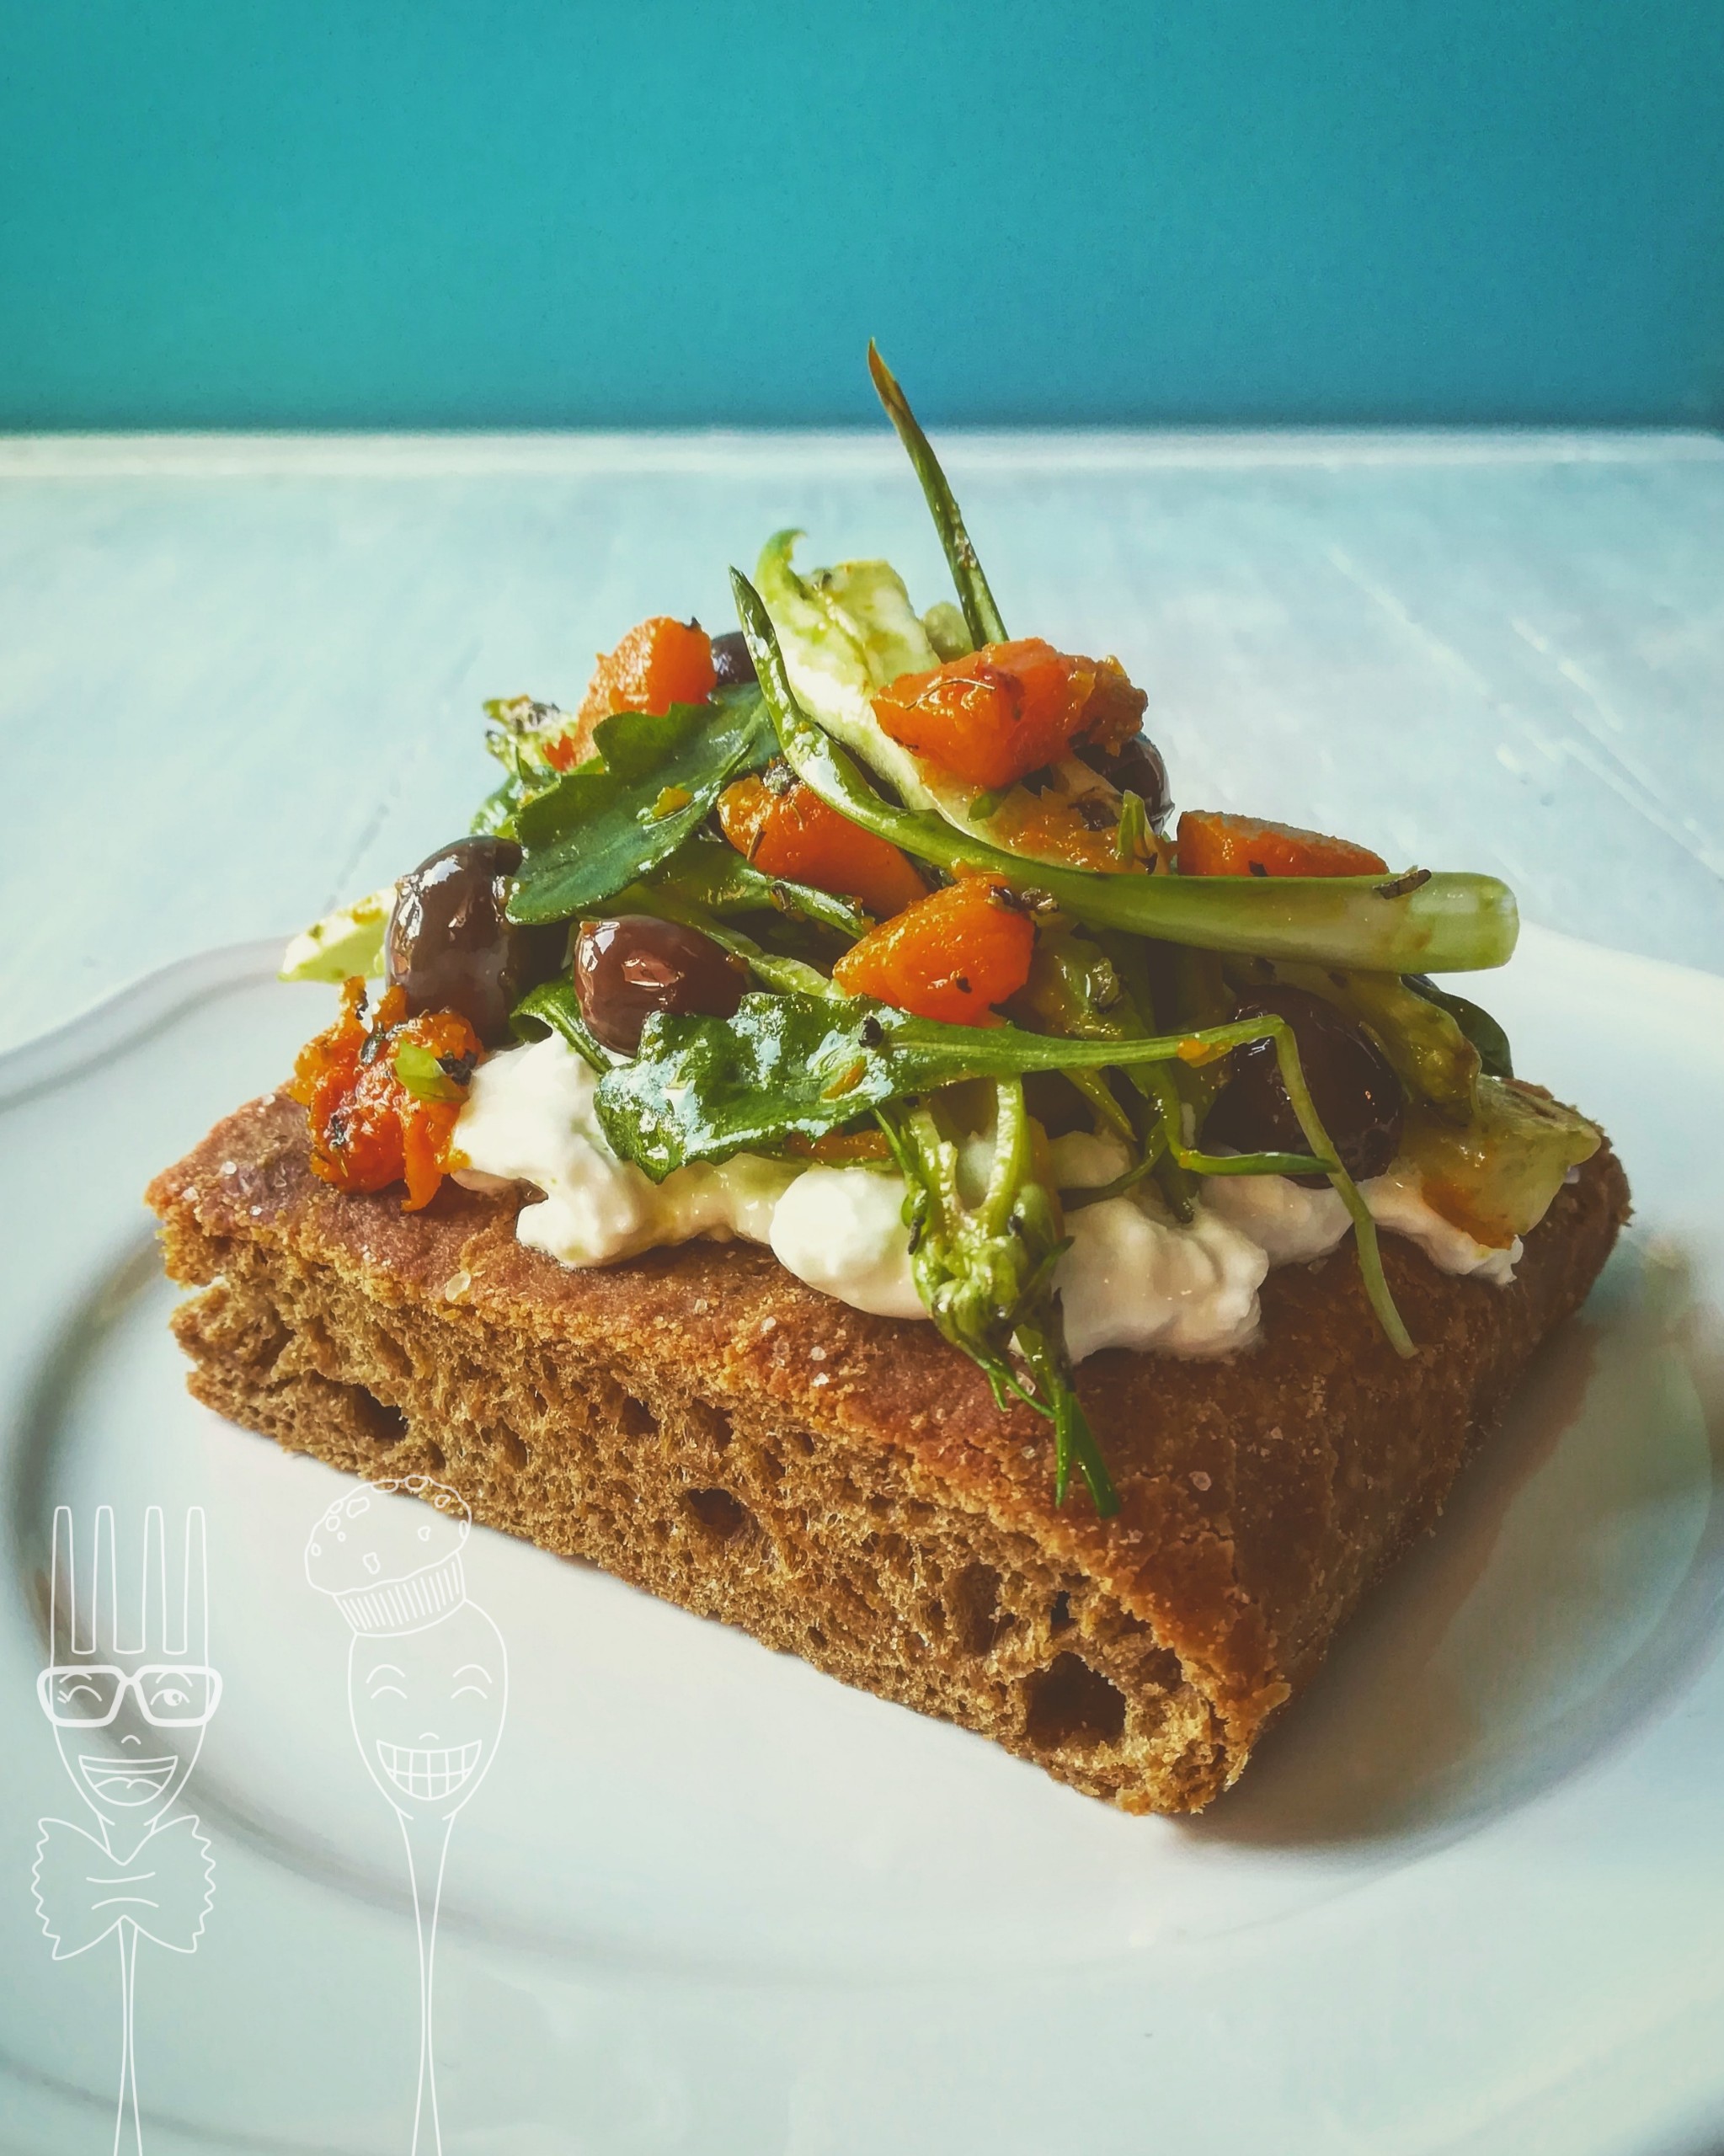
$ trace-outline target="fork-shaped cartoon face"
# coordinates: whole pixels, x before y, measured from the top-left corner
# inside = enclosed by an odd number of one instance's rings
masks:
[[[121,1622],[112,1508],[103,1506],[96,1511],[88,1600],[79,1605],[70,1508],[59,1507],[55,1514],[51,1592],[52,1660],[38,1678],[39,1700],[53,1726],[63,1764],[73,1784],[106,1829],[141,1836],[172,1806],[195,1764],[205,1728],[220,1700],[220,1677],[207,1662],[207,1573],[204,1513],[199,1507],[187,1511],[177,1625],[169,1623],[170,1598],[162,1508],[149,1507],[145,1518],[141,1597],[136,1626]]]

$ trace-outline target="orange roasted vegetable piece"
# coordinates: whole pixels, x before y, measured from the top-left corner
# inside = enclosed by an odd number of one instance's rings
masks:
[[[1373,851],[1341,839],[1300,828],[1221,812],[1185,811],[1178,819],[1176,865],[1181,874],[1203,876],[1242,875],[1311,877],[1350,876],[1386,873],[1386,862]]]
[[[928,672],[902,676],[873,700],[873,711],[889,736],[972,785],[992,791],[1063,757],[1074,740],[1092,742],[1111,752],[1137,731],[1147,701],[1113,659],[1095,659],[1059,653],[1041,638],[1026,638],[990,645]]]
[[[342,1016],[300,1051],[288,1092],[308,1109],[313,1172],[343,1192],[370,1193],[405,1182],[404,1209],[419,1210],[433,1198],[448,1167],[453,1131],[465,1097],[465,1082],[448,1071],[471,1073],[483,1053],[478,1035],[465,1018],[446,1011],[407,1017],[405,993],[397,985],[386,990],[369,1028],[365,1022],[366,984],[355,976],[344,985]],[[448,1098],[424,1098],[402,1082],[395,1059],[403,1047],[421,1051],[419,1060],[435,1075],[419,1081],[446,1091]]]
[[[833,980],[846,994],[869,995],[921,1017],[960,1024],[990,1026],[1001,1022],[989,1007],[1008,998],[1023,986],[1029,974],[1034,942],[1033,922],[1017,905],[1008,887],[972,876],[933,893],[870,932],[840,958],[833,969]]]
[[[621,712],[638,712],[662,716],[675,703],[701,704],[711,698],[716,680],[709,638],[698,624],[661,616],[647,619],[628,632],[611,653],[600,655],[572,730],[546,749],[547,758],[559,771],[572,768],[594,754],[593,731],[600,720]]]
[[[731,845],[765,874],[802,883],[830,894],[853,899],[878,919],[890,917],[927,895],[927,888],[903,851],[835,811],[798,780],[780,790],[750,774],[726,788],[717,803],[720,825]]]

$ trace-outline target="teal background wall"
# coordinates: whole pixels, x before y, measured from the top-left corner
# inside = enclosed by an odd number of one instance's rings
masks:
[[[1724,0],[1174,0],[1083,6],[973,0],[718,7],[638,0],[0,0],[0,426],[43,427],[609,425],[851,422],[872,414],[861,350],[872,331],[942,422],[1514,421],[1717,423],[1724,415]]]

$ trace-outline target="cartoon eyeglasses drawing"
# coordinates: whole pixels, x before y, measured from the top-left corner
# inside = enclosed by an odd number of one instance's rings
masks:
[[[129,1671],[115,1665],[76,1663],[50,1666],[37,1677],[38,1699],[44,1712],[56,1726],[72,1728],[106,1727],[117,1719],[130,1692],[143,1720],[157,1727],[198,1727],[210,1721],[221,1698],[221,1673],[208,1665],[147,1664]]]

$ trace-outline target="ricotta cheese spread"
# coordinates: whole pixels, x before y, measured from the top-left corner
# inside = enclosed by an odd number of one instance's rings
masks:
[[[525,1181],[542,1194],[520,1207],[518,1241],[572,1267],[597,1266],[702,1235],[766,1244],[786,1269],[812,1287],[861,1310],[889,1317],[925,1318],[912,1276],[901,1176],[888,1167],[805,1166],[747,1155],[676,1170],[658,1185],[611,1150],[595,1113],[596,1074],[558,1035],[495,1055],[478,1069],[455,1133],[457,1179],[479,1187]],[[1249,1342],[1258,1328],[1258,1289],[1271,1265],[1315,1260],[1337,1246],[1350,1226],[1345,1208],[1332,1189],[1306,1189],[1281,1177],[1209,1177],[1190,1225],[1171,1219],[1151,1185],[1070,1209],[1065,1223],[1071,1241],[1056,1271],[1072,1361],[1112,1347],[1196,1356],[1223,1354]],[[1398,1163],[1359,1187],[1380,1228],[1412,1238],[1441,1270],[1507,1283],[1522,1248],[1488,1249],[1454,1227],[1425,1203],[1415,1171]],[[1076,1133],[1052,1142],[1054,1181],[1069,1193],[1102,1187],[1124,1171],[1129,1158],[1118,1139]]]

